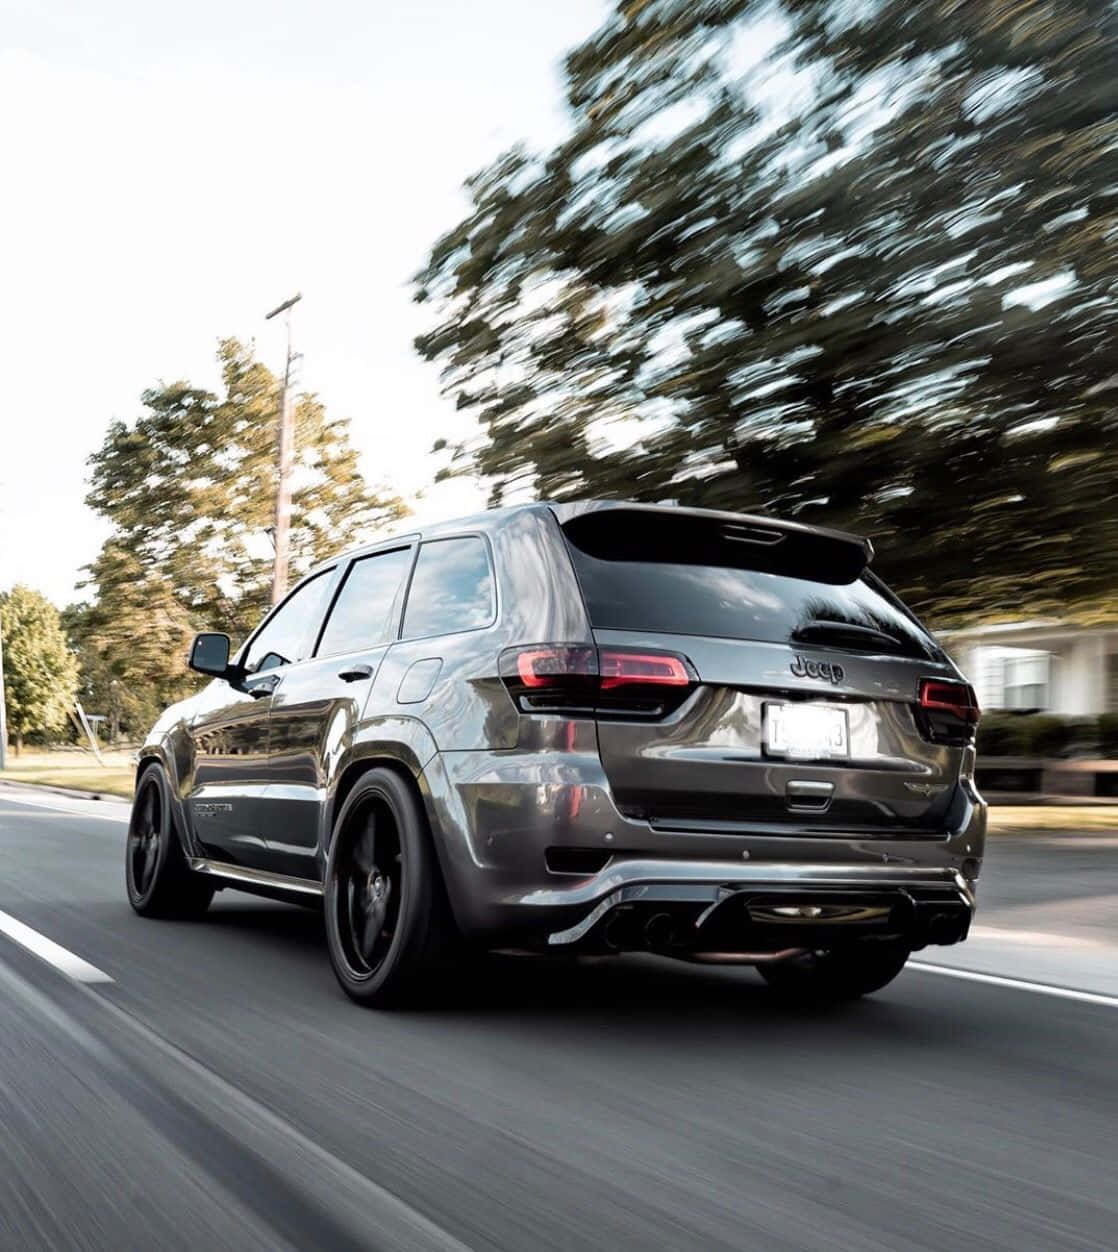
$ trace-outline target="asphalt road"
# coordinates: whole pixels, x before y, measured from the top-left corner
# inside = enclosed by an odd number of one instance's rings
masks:
[[[508,959],[467,974],[436,1008],[390,1015],[364,1012],[344,999],[329,970],[318,917],[312,913],[223,892],[202,923],[145,922],[128,910],[122,882],[123,823],[87,804],[65,812],[0,793],[0,993],[0,1249],[154,1248],[797,1249],[1095,1249],[1118,1247],[1118,1003],[1087,1003],[912,969],[875,998],[831,1011],[794,1012],[775,1005],[753,971],[697,969],[642,957],[565,971]],[[1055,845],[1019,840],[995,842],[984,873],[983,898],[991,917],[1024,926],[1032,914],[1073,917],[1085,901],[1101,946],[1118,896],[1118,840]],[[13,918],[85,960],[112,981],[78,982],[11,939]],[[965,968],[965,944],[951,958]]]

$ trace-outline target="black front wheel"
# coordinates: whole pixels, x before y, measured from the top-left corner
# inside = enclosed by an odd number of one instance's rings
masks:
[[[772,989],[784,998],[807,1002],[851,1000],[880,990],[901,972],[910,954],[910,948],[903,941],[864,939],[771,964],[759,965],[759,970]]]
[[[455,935],[431,838],[420,804],[406,781],[390,770],[374,769],[360,779],[346,799],[336,819],[325,883],[325,920],[330,960],[341,986],[353,1000],[371,1007],[391,1007],[418,993],[450,955]]]
[[[190,870],[175,830],[166,781],[161,767],[153,763],[143,771],[137,782],[126,843],[126,884],[130,904],[138,914],[150,917],[192,917],[203,914],[212,900],[215,888]]]

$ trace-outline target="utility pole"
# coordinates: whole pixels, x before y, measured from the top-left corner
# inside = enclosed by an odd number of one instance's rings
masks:
[[[300,292],[266,314],[266,321],[285,313],[287,345],[277,424],[277,484],[273,532],[274,556],[272,591],[272,604],[278,603],[286,593],[288,577],[289,553],[289,532],[291,505],[291,474],[294,455],[294,408],[292,392],[292,367],[296,357],[292,350],[291,309],[301,298]]]
[[[3,638],[2,625],[0,625],[0,770],[6,768],[6,754],[7,736],[3,654]]]

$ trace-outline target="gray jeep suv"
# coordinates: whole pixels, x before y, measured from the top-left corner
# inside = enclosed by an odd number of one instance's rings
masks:
[[[973,913],[987,816],[974,784],[975,694],[927,631],[869,569],[871,544],[855,536],[762,517],[615,502],[510,507],[398,537],[329,560],[303,579],[231,659],[227,635],[198,635],[189,663],[214,681],[161,716],[141,750],[126,860],[128,896],[139,914],[180,915],[204,911],[216,890],[235,888],[324,908],[330,959],[344,991],[364,1004],[393,1004],[465,947],[559,954],[649,951],[697,963],[751,963],[785,995],[844,997],[872,992],[898,974],[912,949],[964,940]]]

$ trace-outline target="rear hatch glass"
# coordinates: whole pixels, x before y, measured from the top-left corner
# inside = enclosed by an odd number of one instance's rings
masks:
[[[791,644],[813,644],[868,654],[879,653],[939,661],[942,655],[931,637],[877,578],[865,569],[865,553],[859,544],[823,535],[728,523],[720,519],[616,509],[585,515],[563,527],[594,629],[638,631]]]

